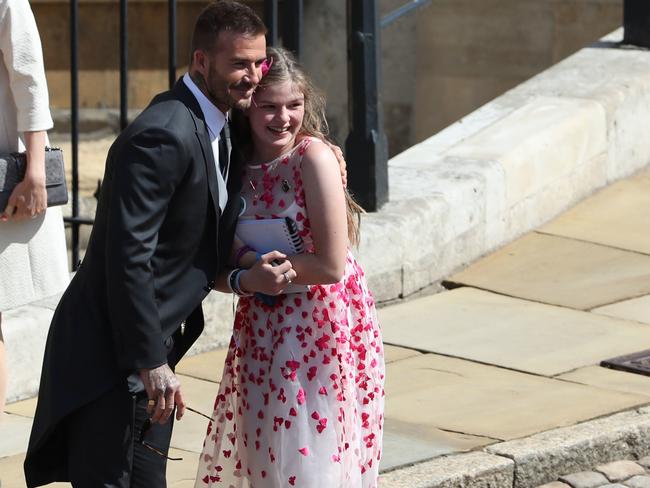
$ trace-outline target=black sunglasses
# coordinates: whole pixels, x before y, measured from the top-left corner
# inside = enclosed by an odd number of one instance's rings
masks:
[[[180,461],[184,459],[181,457],[171,457],[167,455],[167,454],[148,443],[144,439],[146,434],[151,428],[153,424],[150,418],[147,418],[143,423],[138,440],[138,443],[156,454],[168,460],[175,461]],[[190,407],[186,406],[187,410],[202,416],[211,421],[215,421],[211,417],[201,412]]]

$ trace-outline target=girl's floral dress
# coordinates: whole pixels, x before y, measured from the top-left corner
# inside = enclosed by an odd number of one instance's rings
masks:
[[[223,376],[214,406],[213,422],[209,422],[195,487],[241,487],[368,488],[377,486],[382,440],[384,397],[384,365],[382,341],[373,299],[367,288],[362,269],[348,249],[344,276],[340,282],[328,285],[310,285],[310,291],[281,295],[271,307],[256,297],[243,297],[239,301]],[[275,218],[289,216],[296,222],[308,252],[313,249],[301,175],[302,157],[309,144],[322,141],[307,137],[286,154],[269,163],[246,166],[242,196],[246,206],[241,218]]]

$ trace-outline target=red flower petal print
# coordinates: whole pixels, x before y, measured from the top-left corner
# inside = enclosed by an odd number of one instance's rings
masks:
[[[300,388],[297,394],[296,399],[299,405],[301,405],[305,403],[305,400],[306,398],[304,390],[301,388]]]

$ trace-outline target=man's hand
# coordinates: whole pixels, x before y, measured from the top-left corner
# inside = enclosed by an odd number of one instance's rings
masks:
[[[341,174],[341,178],[344,189],[347,187],[347,175],[346,162],[342,151],[339,146],[333,144],[328,141],[324,141],[333,152],[339,164],[339,169]]]
[[[341,180],[344,188],[347,188],[347,167],[345,159],[342,151],[340,147],[336,145],[325,139],[321,139],[330,149],[334,154],[338,162],[341,175]],[[296,139],[297,143],[299,143],[303,140],[305,136],[299,134]]]
[[[34,218],[46,211],[47,205],[47,195],[44,175],[39,178],[27,174],[24,179],[16,185],[9,198],[7,206],[3,213],[0,216],[0,221],[19,220]]]
[[[166,423],[171,415],[175,407],[177,407],[176,419],[180,420],[185,412],[185,402],[182,395],[180,382],[167,364],[152,369],[143,369],[139,370],[139,375],[143,382],[149,401],[147,412],[150,416],[152,422]]]
[[[291,264],[286,258],[286,256],[278,251],[272,251],[261,256],[259,260],[249,269],[242,272],[240,279],[240,284],[244,291],[252,293],[257,292],[273,296],[282,293],[288,284],[296,278],[297,274],[292,268]]]

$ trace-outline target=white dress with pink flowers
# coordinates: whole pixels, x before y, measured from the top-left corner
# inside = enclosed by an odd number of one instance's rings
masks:
[[[275,487],[336,488],[376,487],[381,453],[384,398],[384,363],[382,342],[373,299],[367,288],[363,271],[349,250],[344,276],[336,285],[311,285],[307,292],[280,295],[271,307],[254,297],[239,299],[231,341],[213,415],[215,422],[210,422],[199,464],[196,487],[260,488]],[[310,143],[321,143],[318,139],[307,138],[290,152],[269,163],[246,167],[243,194],[247,207],[241,218],[273,218],[289,216],[295,220],[308,251],[313,249],[301,175],[302,156]]]

